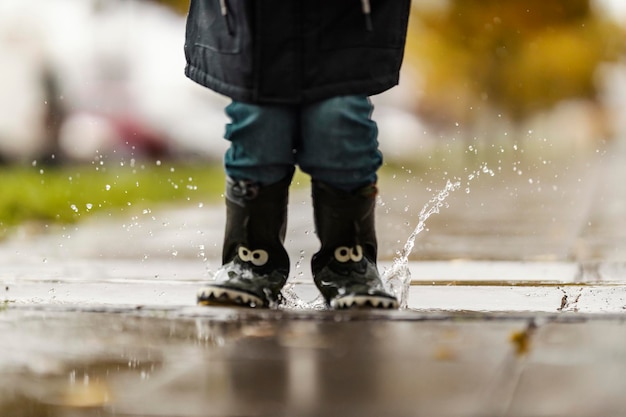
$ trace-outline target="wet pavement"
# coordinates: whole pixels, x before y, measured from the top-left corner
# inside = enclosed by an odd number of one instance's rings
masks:
[[[13,336],[2,340],[3,360],[3,377],[0,383],[1,409],[6,416],[52,415],[181,416],[373,416],[388,415],[392,416],[595,415],[623,415],[626,411],[624,393],[624,340],[626,329],[621,318],[607,316],[600,320],[583,316],[559,315],[488,315],[402,312],[368,313],[255,312],[194,308],[135,311],[120,309],[81,311],[47,307],[39,309],[11,309],[3,314],[0,327]]]
[[[449,195],[439,213],[426,220],[426,229],[418,235],[408,263],[412,278],[407,309],[390,312],[333,312],[322,309],[307,266],[316,247],[306,186],[292,192],[287,242],[293,265],[287,296],[290,308],[266,311],[194,307],[195,290],[218,268],[224,209],[216,206],[156,208],[125,218],[101,218],[43,233],[38,228],[24,227],[0,246],[0,416],[560,416],[626,416],[626,233],[625,140],[607,146],[552,151],[550,155],[528,143],[523,150],[470,154],[417,175],[406,169],[392,177],[382,177],[378,221],[382,270],[387,270],[419,221],[419,211],[450,178],[460,183],[457,190]],[[459,158],[451,151],[445,151],[441,160]]]

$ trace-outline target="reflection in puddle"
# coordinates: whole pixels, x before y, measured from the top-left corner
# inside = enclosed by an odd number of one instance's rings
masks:
[[[156,374],[162,373],[164,365],[180,355],[182,349],[192,337],[195,344],[193,323],[171,322],[164,318],[123,317],[116,314],[71,312],[65,313],[6,310],[0,318],[0,333],[11,335],[0,339],[0,349],[2,356],[0,363],[0,416],[20,417],[25,416],[85,416],[116,415],[111,406],[144,383],[149,383]]]
[[[8,378],[4,375],[3,380],[10,380],[10,384],[0,384],[0,415],[17,417],[26,416],[72,416],[111,415],[107,410],[116,400],[116,392],[130,387],[135,384],[140,384],[161,368],[162,363],[146,361],[140,358],[111,360],[94,358],[90,360],[86,358],[81,363],[65,364],[69,371],[58,374],[40,375],[28,372],[13,374]],[[122,381],[126,381],[122,386],[118,385]]]

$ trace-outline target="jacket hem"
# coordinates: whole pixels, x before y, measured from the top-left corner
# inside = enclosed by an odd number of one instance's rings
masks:
[[[211,76],[197,67],[190,64],[187,64],[185,68],[185,74],[189,79],[215,92],[223,95],[237,101],[248,102],[252,102],[253,95],[251,90],[231,85],[217,79]]]
[[[303,104],[322,100],[340,96],[353,95],[358,95],[373,96],[384,92],[397,85],[399,81],[399,77],[395,74],[390,76],[380,77],[374,80],[345,82],[334,84],[329,84],[309,89],[303,89],[298,96],[270,96],[258,95],[251,89],[247,89],[230,85],[212,77],[209,74],[190,64],[185,67],[185,74],[188,78],[197,83],[218,93],[228,97],[234,100],[254,104]]]

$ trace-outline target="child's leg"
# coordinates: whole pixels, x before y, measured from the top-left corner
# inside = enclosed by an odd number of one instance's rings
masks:
[[[232,121],[227,127],[225,137],[232,143],[225,156],[225,167],[227,175],[226,194],[226,222],[222,256],[223,266],[216,275],[216,281],[201,289],[198,294],[198,303],[203,304],[241,305],[255,307],[267,307],[280,300],[280,292],[288,277],[289,269],[289,259],[283,244],[285,236],[287,216],[288,190],[294,170],[293,144],[297,136],[297,112],[286,106],[260,106],[234,102],[226,110]]]
[[[343,190],[351,190],[376,182],[377,178],[376,172],[382,163],[382,155],[378,148],[378,131],[376,123],[370,118],[374,107],[367,96],[342,96],[310,104],[303,108],[301,125],[302,141],[297,153],[297,161],[302,170],[310,175],[314,181],[320,181]]]
[[[293,174],[295,159],[293,150],[298,133],[298,116],[297,109],[289,106],[262,106],[238,102],[234,102],[225,108],[227,115],[231,118],[231,122],[226,127],[225,138],[230,141],[230,146],[225,155],[224,162],[227,176],[233,179],[250,181],[259,185],[264,186],[276,183]]]
[[[376,201],[376,172],[382,162],[382,156],[378,148],[376,124],[371,120],[372,106],[367,97],[346,96],[315,103],[305,107],[301,115],[302,143],[298,150],[297,160],[303,170],[311,175],[313,186],[312,192],[316,232],[321,244],[320,250],[313,256],[311,265],[315,283],[330,306],[336,308],[364,307],[397,308],[397,300],[385,290],[376,266],[377,246],[374,217]]]

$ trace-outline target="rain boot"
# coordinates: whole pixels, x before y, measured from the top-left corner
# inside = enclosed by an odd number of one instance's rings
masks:
[[[386,291],[376,265],[377,247],[374,218],[377,188],[372,184],[349,193],[320,182],[313,182],[313,201],[316,232],[321,244],[320,250],[313,256],[311,264],[314,281],[329,306],[336,309],[359,308],[398,308],[398,303],[395,297]]]
[[[222,256],[222,266],[215,276],[215,281],[200,289],[197,295],[198,305],[229,305],[253,307],[269,307],[278,304],[282,300],[281,290],[288,278],[290,264],[288,255],[283,245],[286,230],[287,216],[288,191],[291,180],[290,176],[277,183],[262,187],[257,184],[246,181],[238,181],[228,178],[226,189],[226,218],[225,235]]]

